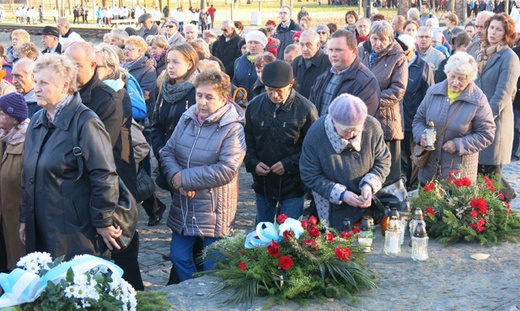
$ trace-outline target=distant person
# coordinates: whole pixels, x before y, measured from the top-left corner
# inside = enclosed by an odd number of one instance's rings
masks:
[[[59,39],[60,45],[64,46],[66,42],[81,42],[85,40],[76,32],[71,29],[68,19],[65,17],[60,17],[59,19],[58,17],[58,22],[57,27],[60,34]],[[64,49],[62,49],[62,52],[64,52]]]
[[[297,17],[298,23],[300,23],[301,19],[304,17],[309,16],[309,15],[308,11],[307,11],[305,6],[302,6],[300,11],[298,12]]]
[[[40,34],[42,36],[41,41],[41,42],[44,47],[43,51],[42,49],[42,54],[49,53],[54,53],[61,54],[62,47],[59,41],[59,35],[58,28],[53,26],[45,26]]]
[[[280,40],[280,46],[278,50],[277,59],[283,60],[283,54],[285,49],[288,45],[293,43],[292,38],[294,33],[301,30],[301,27],[291,19],[291,11],[290,7],[286,6],[281,6],[279,13],[281,23],[276,27],[276,31],[273,38]]]
[[[234,24],[232,20],[224,20],[221,25],[222,34],[212,46],[212,54],[221,60],[225,67],[225,72],[229,75],[232,80],[234,71],[234,64],[235,60],[239,58],[242,54],[238,45],[242,39],[237,33]]]
[[[28,117],[31,118],[38,111],[43,107],[37,106],[37,100],[34,89],[35,85],[34,76],[33,69],[34,71],[34,62],[29,59],[21,59],[13,66],[12,75],[12,83],[16,89],[16,93],[17,92],[24,96],[25,102],[28,108]]]
[[[148,36],[152,35],[152,36],[165,34],[164,33],[164,31],[160,28],[158,26],[155,22],[152,16],[152,14],[148,13],[146,13],[139,16],[138,20],[138,24],[142,24],[142,26],[139,31],[138,35],[145,40]]]

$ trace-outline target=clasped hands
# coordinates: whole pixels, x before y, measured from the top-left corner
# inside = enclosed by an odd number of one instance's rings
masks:
[[[271,172],[278,175],[282,175],[285,174],[285,170],[282,163],[279,161],[274,164],[270,167],[264,163],[262,162],[258,163],[255,169],[256,174],[260,176],[265,176],[267,175]]]
[[[196,193],[194,190],[185,190],[182,186],[182,177],[181,172],[178,172],[172,177],[171,184],[173,187],[174,188],[180,192],[180,194],[189,198],[194,198]]]
[[[362,208],[367,208],[371,206],[372,198],[372,188],[369,184],[365,184],[361,189],[361,195],[358,196],[358,195],[353,192],[347,190],[342,194],[340,199],[348,205],[351,206]]]

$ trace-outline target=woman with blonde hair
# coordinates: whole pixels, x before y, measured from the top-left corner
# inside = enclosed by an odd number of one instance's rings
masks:
[[[18,46],[24,43],[32,41],[30,39],[30,35],[26,30],[22,29],[17,29],[13,31],[12,30],[10,37],[12,45],[8,48],[6,54],[7,62],[10,63],[16,62],[17,58],[14,54],[14,49]]]
[[[153,37],[150,41],[149,45],[150,47],[150,51],[155,61],[156,75],[159,76],[166,68],[166,54],[170,46],[165,36],[158,35]]]

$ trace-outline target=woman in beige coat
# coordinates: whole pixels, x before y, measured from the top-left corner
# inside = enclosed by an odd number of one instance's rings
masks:
[[[0,97],[0,150],[1,154],[0,171],[0,235],[2,238],[0,241],[0,271],[8,271],[14,269],[19,258],[25,254],[25,248],[19,238],[19,204],[22,197],[21,181],[22,171],[22,154],[25,138],[25,133],[29,122],[27,105],[22,95],[18,93],[11,93],[4,96]]]
[[[381,90],[381,95],[379,111],[379,119],[383,129],[385,142],[390,150],[392,158],[391,171],[387,178],[388,183],[401,179],[401,142],[404,138],[404,133],[403,108],[402,103],[407,86],[408,80],[408,62],[403,49],[407,50],[407,46],[394,39],[392,26],[387,21],[377,21],[372,24],[370,32],[369,40],[365,41],[358,49],[358,54],[362,62],[366,66],[373,72],[377,79]]]

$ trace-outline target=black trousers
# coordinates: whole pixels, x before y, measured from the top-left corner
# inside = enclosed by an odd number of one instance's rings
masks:
[[[133,286],[135,290],[144,290],[144,285],[141,276],[140,269],[138,261],[139,245],[139,235],[137,231],[136,231],[132,240],[129,246],[125,250],[112,252],[112,256],[111,257],[114,261],[124,272],[123,277],[127,282]]]
[[[415,144],[413,141],[413,132],[405,132],[405,137],[401,144],[402,151],[401,156],[401,162],[402,170],[406,178],[406,186],[409,190],[409,188],[417,188],[418,182],[418,169],[413,163],[411,157]]]

